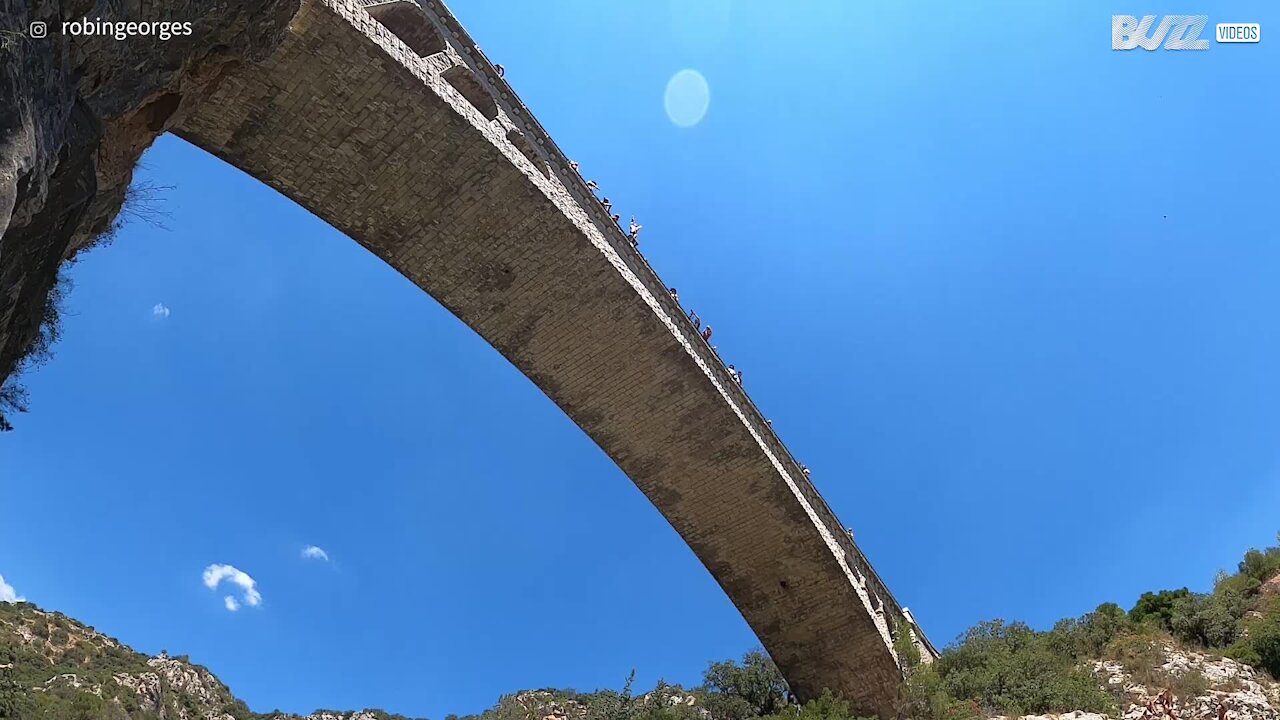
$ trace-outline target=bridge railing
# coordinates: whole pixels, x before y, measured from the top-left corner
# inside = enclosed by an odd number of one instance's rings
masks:
[[[808,477],[751,398],[729,373],[725,364],[702,336],[654,269],[604,208],[581,174],[570,165],[569,159],[448,8],[439,0],[414,0],[444,32],[445,37],[511,119],[537,147],[563,186],[590,217],[602,234],[667,314],[674,319],[677,329],[710,370],[768,448],[783,465],[830,534],[834,536],[851,566],[865,582],[870,595],[882,602],[884,612],[897,623],[908,617],[897,600]],[[937,658],[937,651],[917,625],[915,632],[925,653]]]

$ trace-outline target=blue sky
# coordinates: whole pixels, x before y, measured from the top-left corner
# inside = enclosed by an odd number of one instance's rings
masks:
[[[1100,2],[1019,3],[747,2],[522,3],[456,0],[453,9],[553,135],[626,214],[639,216],[647,258],[716,329],[717,344],[890,584],[940,645],[980,618],[1022,618],[1037,625],[1166,586],[1208,587],[1214,571],[1274,537],[1280,503],[1279,203],[1275,43],[1212,47],[1208,52],[1111,52],[1110,15],[1210,12],[1212,22],[1277,20],[1272,3],[1242,1],[1132,7]],[[146,156],[141,177],[166,186],[167,230],[137,223],[74,266],[63,339],[51,364],[26,376],[33,408],[0,443],[0,574],[23,596],[86,621],[146,652],[186,653],[212,668],[257,710],[374,707],[434,717],[483,709],[504,692],[534,686],[617,687],[634,666],[640,681],[696,682],[707,661],[741,654],[755,638],[691,552],[615,466],[529,382],[430,298],[319,220],[236,171],[169,136]],[[678,128],[664,114],[663,87],[682,68],[700,71],[710,87],[709,112],[695,127]],[[232,584],[206,589],[202,571],[226,563],[252,576],[258,605]],[[329,560],[301,557],[306,545],[324,548]]]

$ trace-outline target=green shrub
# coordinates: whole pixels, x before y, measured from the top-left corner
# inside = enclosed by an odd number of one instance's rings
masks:
[[[901,689],[898,711],[899,716],[916,720],[978,720],[984,716],[976,701],[970,700],[961,700],[952,695],[947,689],[942,678],[933,665],[924,665],[917,668],[909,674]]]
[[[1269,672],[1273,678],[1280,678],[1280,623],[1271,623],[1249,639],[1258,659],[1257,665]]]
[[[944,689],[955,699],[975,701],[981,709],[992,714],[1014,715],[1075,710],[1105,713],[1113,707],[1112,700],[1092,675],[1080,667],[1073,652],[1063,652],[1061,638],[1050,633],[1038,633],[1022,623],[1011,623],[996,620],[982,623],[969,630],[958,645],[949,648],[935,664]]]
[[[1176,590],[1163,590],[1157,593],[1147,592],[1143,593],[1135,605],[1129,612],[1130,619],[1135,623],[1144,623],[1153,622],[1166,629],[1171,628],[1171,624],[1174,603],[1180,599],[1187,597],[1191,594],[1188,588],[1184,587]]]
[[[1187,700],[1205,695],[1209,692],[1211,685],[1207,677],[1194,668],[1179,674],[1171,673],[1158,665],[1140,665],[1126,668],[1130,673],[1130,678],[1136,683],[1155,691],[1167,689],[1177,698]]]
[[[733,661],[712,663],[704,674],[704,687],[709,694],[707,698],[707,708],[715,717],[733,720],[775,714],[781,711],[787,704],[788,686],[775,664],[763,650],[754,650],[743,655],[741,666]]]
[[[1114,603],[1105,603],[1100,605],[1092,612],[1078,619],[1065,619],[1058,622],[1046,637],[1046,641],[1055,652],[1077,659],[1093,659],[1099,657],[1115,638],[1125,633],[1130,632],[1134,624],[1124,610]]]
[[[1233,596],[1192,594],[1176,600],[1173,605],[1170,626],[1175,636],[1185,642],[1197,644],[1207,648],[1223,648],[1229,646],[1238,635],[1238,624],[1245,611]]]
[[[1280,597],[1272,599],[1262,617],[1249,623],[1248,628],[1248,636],[1231,649],[1241,655],[1241,662],[1247,662],[1268,672],[1275,678],[1280,678]]]
[[[1168,635],[1145,626],[1125,634],[1114,639],[1106,648],[1103,657],[1120,662],[1128,672],[1132,673],[1142,668],[1160,666],[1163,662],[1161,646]]]
[[[1261,657],[1254,648],[1253,643],[1247,638],[1238,641],[1223,651],[1224,656],[1246,665],[1257,667],[1262,665]]]
[[[912,636],[912,628],[905,621],[897,624],[894,630],[893,638],[894,642],[894,649],[900,664],[908,672],[919,666],[922,661],[921,653]]]
[[[1247,599],[1256,596],[1263,582],[1247,574],[1228,575],[1224,572],[1220,572],[1215,579],[1214,594],[1224,594]]]
[[[822,695],[799,706],[793,705],[776,714],[765,716],[759,720],[874,720],[871,718],[861,718],[855,715],[850,709],[849,703],[836,696],[829,690],[824,690]]]
[[[1264,582],[1280,573],[1280,546],[1273,546],[1263,550],[1251,549],[1247,552],[1238,567],[1239,573],[1253,578],[1260,582]],[[1277,533],[1277,540],[1280,544],[1280,533]]]

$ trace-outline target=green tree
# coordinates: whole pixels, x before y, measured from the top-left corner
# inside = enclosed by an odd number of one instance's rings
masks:
[[[1253,578],[1261,582],[1265,582],[1280,573],[1280,545],[1262,550],[1250,549],[1239,564],[1238,569],[1240,573]],[[1280,542],[1280,534],[1277,534],[1277,541]]]
[[[1229,596],[1192,594],[1175,600],[1169,627],[1175,636],[1186,642],[1198,644],[1207,648],[1223,648],[1231,644],[1238,634],[1238,622],[1243,612]]]
[[[743,656],[741,665],[732,661],[712,663],[704,673],[704,688],[708,692],[707,708],[715,718],[725,720],[738,720],[777,713],[787,705],[788,685],[775,664],[763,650],[758,649],[748,652]]]
[[[1135,605],[1129,612],[1129,617],[1134,623],[1155,622],[1165,629],[1170,629],[1174,605],[1178,600],[1187,597],[1191,594],[1188,588],[1184,587],[1176,590],[1162,590],[1157,593],[1147,592],[1143,593]]]

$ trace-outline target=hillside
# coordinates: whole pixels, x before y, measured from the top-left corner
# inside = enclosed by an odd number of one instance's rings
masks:
[[[296,716],[279,713],[252,713],[207,669],[183,657],[148,657],[57,612],[46,612],[29,603],[0,604],[0,719],[28,720],[298,720]],[[320,711],[308,717],[312,720],[407,720],[402,717],[376,710],[339,713]]]
[[[996,619],[975,625],[931,665],[912,664],[900,704],[900,715],[923,720],[973,720],[986,717],[1057,717],[1063,720],[1280,720],[1280,607],[1280,550],[1280,546],[1247,552],[1234,574],[1220,573],[1212,593],[1196,594],[1184,588],[1144,594],[1130,611],[1108,603],[1077,619],[1062,620],[1047,632]],[[0,604],[0,720],[408,720],[380,710],[317,711],[307,716],[252,711],[207,669],[182,656],[148,657],[57,612],[46,612],[28,603]],[[480,715],[445,720],[849,720],[857,714],[830,694],[797,706],[767,655],[755,650],[741,659],[710,664],[701,686],[689,689],[663,684],[644,694],[633,694],[629,681],[622,689],[580,693],[569,690],[534,690],[510,694]],[[912,646],[903,642],[898,651],[910,655]]]

